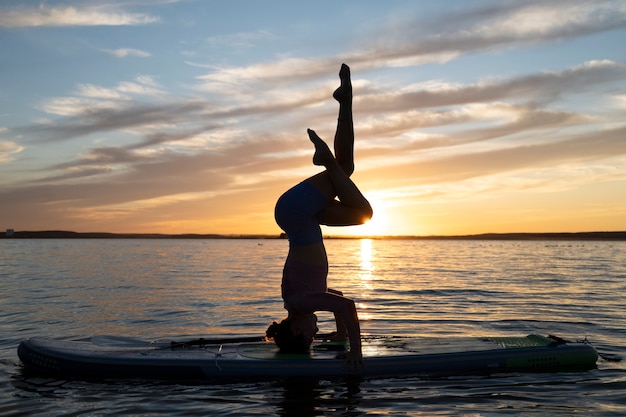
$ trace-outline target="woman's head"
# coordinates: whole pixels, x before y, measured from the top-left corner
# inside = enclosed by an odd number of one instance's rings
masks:
[[[308,352],[314,337],[318,330],[317,325],[317,318],[315,314],[308,314],[304,315],[292,315],[278,323],[274,321],[268,328],[266,332],[266,337],[274,340],[282,353],[303,353]]]

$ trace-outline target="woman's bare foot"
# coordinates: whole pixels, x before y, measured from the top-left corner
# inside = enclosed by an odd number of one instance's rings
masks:
[[[313,158],[313,162],[315,165],[328,167],[327,166],[336,160],[335,159],[327,144],[311,129],[307,129],[307,132],[311,141],[315,147],[315,152]]]
[[[350,68],[346,64],[342,64],[339,74],[340,82],[340,87],[337,88],[333,94],[333,96],[338,102],[343,103],[347,103],[351,102],[352,98],[352,88],[350,72]]]

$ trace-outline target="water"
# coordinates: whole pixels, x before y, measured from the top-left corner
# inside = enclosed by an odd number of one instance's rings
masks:
[[[151,339],[262,334],[269,323],[285,316],[278,288],[287,242],[279,240],[17,240],[0,240],[0,336],[0,416],[53,415],[97,416],[101,415],[348,416],[390,415],[397,416],[626,416],[626,361],[599,360],[598,369],[585,372],[541,374],[515,374],[474,377],[430,378],[407,377],[357,381],[335,380],[282,380],[184,383],[137,380],[91,382],[23,375],[15,350],[20,340],[41,335],[77,339],[98,333]],[[625,290],[626,286],[626,242],[576,241],[512,241],[328,240],[327,245],[331,266],[329,284],[357,300],[363,334],[433,336],[502,336],[535,333],[588,340],[604,355],[613,360],[626,356]],[[332,316],[320,313],[320,330],[332,331]]]

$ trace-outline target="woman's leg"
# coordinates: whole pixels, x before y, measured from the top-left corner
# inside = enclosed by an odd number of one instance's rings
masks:
[[[347,175],[351,176],[354,170],[354,134],[352,110],[352,99],[353,97],[350,73],[350,69],[346,64],[342,64],[339,74],[340,80],[340,85],[332,95],[339,103],[339,109],[337,126],[334,139],[334,145],[335,157],[337,161]]]
[[[324,166],[327,170],[308,179],[313,185],[325,195],[331,203],[318,214],[318,220],[321,224],[335,226],[342,226],[363,224],[372,217],[373,212],[370,204],[358,188],[341,167],[326,144],[314,131],[308,130],[309,137],[315,146],[315,153],[313,159],[314,164]],[[339,201],[333,200],[336,195]]]
[[[314,164],[325,166],[327,170],[307,180],[315,185],[330,202],[328,206],[318,214],[318,220],[321,224],[333,226],[342,226],[363,224],[372,217],[372,208],[355,184],[349,178],[354,170],[354,135],[352,111],[352,88],[350,74],[350,68],[343,63],[339,73],[340,85],[332,96],[339,102],[339,113],[334,142],[335,157],[330,151],[325,142],[313,131],[309,129],[308,134],[315,147]],[[333,199],[339,198],[339,202]]]

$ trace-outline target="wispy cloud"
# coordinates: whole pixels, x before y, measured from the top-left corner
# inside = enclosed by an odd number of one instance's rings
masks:
[[[409,134],[417,129],[444,127],[450,125],[475,123],[484,125],[474,130],[465,130],[464,134],[423,143],[459,144],[491,139],[551,126],[565,126],[593,122],[593,116],[549,107],[560,99],[601,86],[607,86],[626,77],[626,66],[608,61],[586,63],[558,72],[546,72],[505,79],[482,81],[472,84],[447,85],[440,83],[430,83],[408,86],[400,91],[377,92],[357,91],[355,102],[360,117],[356,122],[362,137],[371,138],[391,137]],[[318,91],[310,94],[276,95],[272,93],[262,93],[253,98],[225,106],[197,98],[187,100],[169,96],[149,77],[131,82],[123,82],[112,88],[89,85],[78,85],[77,96],[51,99],[42,107],[46,112],[63,117],[52,122],[22,128],[41,141],[63,141],[99,132],[126,130],[145,135],[145,139],[139,141],[142,147],[171,141],[186,140],[219,126],[226,127],[230,119],[238,117],[258,117],[262,115],[296,114],[314,106],[321,119],[327,118],[330,110],[321,105],[328,102],[328,92]],[[162,103],[147,103],[136,99],[143,95],[154,97],[163,96]]]
[[[135,57],[143,58],[150,57],[151,53],[146,51],[130,48],[121,48],[117,49],[103,49],[102,51],[118,58]]]
[[[360,48],[337,57],[315,58],[290,57],[270,62],[263,62],[244,67],[229,68],[225,67],[213,67],[211,72],[197,78],[206,87],[217,86],[221,83],[233,85],[241,83],[261,83],[273,85],[316,78],[335,71],[336,62],[345,61],[362,71],[393,67],[419,66],[428,63],[442,63],[463,55],[499,49],[504,50],[524,45],[558,41],[626,28],[626,4],[622,2],[578,2],[563,0],[548,1],[501,2],[469,11],[459,11],[425,21],[413,16],[405,16],[401,22],[393,21],[385,28],[365,35]]]
[[[520,2],[513,1],[490,3],[482,7],[449,11],[443,16],[425,21],[408,17],[401,22],[393,22],[393,26],[375,35],[375,48],[364,48],[362,52],[356,52],[350,60],[374,67],[387,66],[403,66],[416,65],[412,60],[427,60],[430,56],[433,62],[438,62],[438,57],[442,55],[455,56],[489,50],[508,49],[518,46],[558,41],[619,29],[626,27],[626,5],[622,2],[594,2],[559,0],[547,2],[535,0]]]
[[[160,21],[158,17],[147,14],[126,12],[117,8],[114,4],[96,5],[89,4],[49,6],[43,3],[36,7],[28,7],[22,6],[3,10],[0,16],[0,27],[8,28],[27,27],[52,27],[75,26],[119,26],[151,24]]]
[[[276,39],[276,36],[266,30],[262,30],[255,32],[241,32],[233,34],[212,36],[206,39],[206,43],[210,46],[237,48],[251,48],[257,45],[258,42]]]
[[[53,98],[47,100],[40,106],[43,111],[52,115],[67,117],[79,117],[83,115],[88,118],[93,116],[99,111],[109,112],[124,108],[135,99],[148,97],[153,98],[163,97],[166,93],[162,88],[151,76],[139,75],[132,81],[119,82],[115,87],[105,87],[92,84],[79,84],[74,95],[70,96]],[[46,123],[47,128],[50,123]]]
[[[6,163],[12,161],[17,154],[23,151],[24,147],[14,142],[10,141],[6,141],[0,140],[0,164]],[[2,129],[0,127],[0,133],[2,133]]]
[[[118,102],[112,103],[93,103],[79,112],[59,122],[49,122],[44,124],[34,125],[24,129],[32,135],[39,136],[41,142],[62,141],[69,140],[99,132],[103,132],[144,127],[152,125],[156,126],[173,125],[187,121],[195,114],[206,109],[206,105],[202,102],[186,101],[180,101],[175,103],[159,104],[151,104],[131,102],[127,103]],[[80,105],[84,105],[88,102],[84,100],[75,101],[71,99],[69,103],[65,101],[60,104],[67,104],[70,109],[61,109],[58,104],[48,108],[57,112],[62,111],[66,114],[76,110]]]
[[[523,124],[529,126],[540,126],[550,120],[558,120],[570,122],[582,122],[583,118],[572,113],[559,110],[549,110],[544,107],[556,102],[560,99],[592,90],[600,86],[609,86],[624,79],[626,75],[626,65],[608,61],[593,61],[558,72],[546,72],[506,79],[482,81],[474,84],[457,85],[435,84],[418,84],[414,86],[407,86],[403,91],[365,94],[357,97],[359,111],[371,117],[368,121],[368,130],[372,133],[397,135],[418,128],[440,126],[452,123],[465,123],[471,121],[484,121],[493,119],[493,110],[497,109],[501,115],[505,102],[516,103],[514,107],[507,105],[510,118],[516,120],[518,130]],[[471,103],[483,103],[479,106],[470,107]],[[384,113],[391,113],[394,117],[385,117]],[[422,112],[417,109],[431,109]]]

